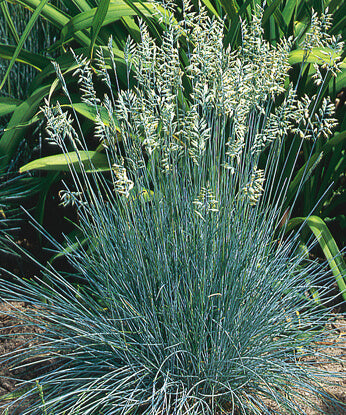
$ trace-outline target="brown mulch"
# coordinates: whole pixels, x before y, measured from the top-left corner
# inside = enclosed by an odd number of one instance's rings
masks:
[[[35,334],[38,334],[43,331],[34,325],[29,325],[11,316],[15,308],[17,312],[26,312],[26,304],[23,302],[16,302],[14,303],[6,304],[4,303],[0,304],[0,331],[1,335],[6,337],[0,340],[0,357],[10,357],[12,353],[19,349],[26,349],[28,350],[34,346],[34,340]],[[3,396],[14,391],[18,386],[18,382],[14,379],[17,378],[25,380],[30,380],[30,371],[23,369],[10,370],[10,368],[5,365],[0,368],[0,415],[2,415],[1,408],[5,403],[1,398]],[[20,414],[24,408],[22,404],[20,408],[13,408],[11,414],[15,415]],[[7,315],[2,313],[9,313]]]
[[[319,410],[313,410],[303,403],[302,407],[307,415],[315,415],[323,413],[330,415],[346,415],[346,380],[345,371],[346,361],[345,352],[346,322],[340,315],[332,324],[337,336],[317,346],[323,349],[323,353],[335,358],[335,362],[327,361],[317,365],[329,373],[337,373],[336,377],[332,376],[328,379],[332,384],[324,387],[326,394],[335,398],[344,405],[344,409],[336,409],[329,404],[327,398],[323,401],[315,397],[312,398],[306,394],[307,398],[313,402]],[[34,346],[34,334],[38,334],[43,331],[36,326],[28,326],[23,322],[17,320],[11,316],[3,313],[11,313],[11,309],[15,307],[17,311],[25,311],[27,304],[18,302],[6,304],[4,303],[0,304],[0,333],[7,337],[0,340],[0,356],[5,356],[10,354],[20,348],[30,348]],[[26,373],[24,368],[13,371],[6,367],[0,367],[0,415],[6,412],[1,412],[1,408],[4,403],[1,397],[15,390],[18,385],[13,377],[30,380],[30,373]],[[22,405],[20,408],[12,409],[10,413],[14,415],[20,414],[24,408]],[[273,404],[273,414],[277,413]],[[29,332],[33,334],[28,336]]]

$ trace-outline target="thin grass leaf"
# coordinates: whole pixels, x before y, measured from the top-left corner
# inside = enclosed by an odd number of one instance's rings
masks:
[[[64,248],[45,233],[58,251],[64,251],[74,272],[62,276],[51,267],[43,268],[44,278],[29,281],[13,277],[17,281],[0,288],[1,297],[12,300],[18,298],[32,305],[18,316],[25,322],[35,321],[43,329],[33,347],[17,351],[10,363],[25,367],[24,358],[41,359],[41,372],[33,372],[34,380],[44,387],[41,401],[31,393],[35,401],[22,415],[41,415],[43,402],[51,412],[116,415],[127,413],[208,415],[227,412],[245,415],[271,413],[273,401],[280,412],[302,413],[301,403],[314,407],[303,392],[322,397],[326,394],[320,386],[323,374],[312,361],[317,359],[316,342],[326,340],[329,329],[330,308],[319,305],[309,293],[318,290],[322,300],[326,293],[324,267],[298,251],[299,234],[283,239],[283,230],[278,229],[287,185],[276,189],[273,181],[280,170],[279,157],[292,126],[276,122],[301,116],[296,97],[290,101],[287,117],[276,117],[274,102],[283,96],[288,71],[287,54],[263,41],[259,19],[235,56],[224,49],[222,39],[224,28],[221,22],[202,13],[189,16],[195,42],[186,55],[186,73],[182,72],[175,32],[162,34],[162,46],[151,40],[148,28],[141,24],[143,44],[132,45],[126,61],[136,72],[136,89],[120,88],[116,97],[111,85],[102,105],[118,120],[123,142],[111,144],[117,129],[109,129],[98,120],[97,131],[100,141],[110,139],[102,155],[107,158],[109,174],[104,176],[91,166],[92,152],[88,152],[85,136],[73,127],[80,124],[76,110],[72,121],[60,107],[47,104],[43,109],[48,119],[47,135],[63,150],[62,158],[70,159],[71,183],[63,193],[63,203],[74,203],[78,213],[79,229],[92,243],[87,248],[73,240]],[[88,102],[98,110],[100,100],[91,81],[86,88]],[[182,99],[182,77],[191,76],[191,97]],[[62,357],[58,365],[42,373],[42,366],[57,356]],[[266,146],[269,156],[262,171],[257,165]],[[71,143],[84,149],[74,158],[67,148]],[[84,83],[94,75],[88,65],[81,79]],[[65,170],[66,159],[59,163]]]

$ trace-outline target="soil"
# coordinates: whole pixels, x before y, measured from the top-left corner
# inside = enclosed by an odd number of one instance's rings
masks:
[[[332,325],[338,336],[332,337],[322,344],[316,346],[323,349],[323,352],[334,358],[334,362],[327,361],[318,365],[328,373],[336,373],[336,377],[331,376],[327,379],[331,384],[324,387],[326,394],[335,398],[339,401],[342,408],[337,409],[331,406],[328,397],[323,401],[314,397],[312,398],[306,394],[307,400],[311,399],[316,406],[317,410],[313,410],[303,403],[302,408],[306,415],[312,415],[324,413],[328,415],[346,415],[346,380],[345,371],[346,363],[345,350],[346,328],[346,320],[340,316],[336,315],[336,318]],[[10,354],[20,348],[29,348],[34,346],[34,334],[40,332],[39,328],[31,326],[29,327],[24,323],[5,313],[10,314],[14,307],[20,312],[27,308],[26,303],[18,303],[0,304],[0,333],[9,337],[0,340],[0,356],[5,356]],[[30,374],[20,369],[12,372],[9,367],[0,367],[0,414],[2,415],[6,413],[1,411],[1,406],[9,402],[1,401],[1,397],[15,390],[19,383],[12,378],[30,379]],[[19,415],[26,406],[21,406],[11,410],[13,415]],[[279,413],[275,411],[275,405],[271,405],[274,414]],[[32,335],[28,336],[28,332],[34,333]]]

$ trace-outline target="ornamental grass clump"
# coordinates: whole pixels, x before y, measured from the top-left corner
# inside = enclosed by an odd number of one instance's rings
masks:
[[[323,397],[323,373],[314,363],[328,356],[318,344],[331,334],[325,327],[331,310],[311,295],[317,288],[323,297],[324,267],[306,257],[298,248],[298,236],[284,237],[280,210],[287,186],[284,179],[280,187],[274,187],[274,178],[279,177],[278,158],[286,134],[313,135],[316,122],[328,133],[334,121],[329,111],[323,121],[307,117],[310,105],[298,100],[293,85],[286,91],[290,39],[272,47],[263,40],[260,11],[249,27],[243,26],[243,46],[235,52],[223,49],[223,26],[221,21],[208,18],[203,9],[196,15],[185,2],[184,22],[177,22],[172,16],[159,48],[151,38],[145,25],[140,23],[142,41],[138,44],[128,43],[125,54],[129,80],[133,74],[136,80],[132,89],[115,91],[116,72],[111,45],[98,51],[96,69],[84,57],[76,56],[83,101],[97,113],[95,132],[100,141],[99,151],[107,155],[109,168],[105,176],[98,171],[80,133],[78,119],[67,114],[59,104],[45,106],[50,141],[60,146],[69,161],[72,181],[61,194],[63,205],[74,204],[78,212],[78,227],[89,243],[67,239],[67,248],[56,244],[75,269],[74,275],[64,275],[49,267],[36,279],[9,284],[0,292],[7,301],[20,300],[32,305],[19,318],[40,329],[30,348],[25,347],[2,359],[2,363],[31,370],[35,379],[21,382],[23,394],[15,403],[28,398],[30,405],[23,414],[116,414],[239,414],[304,413],[306,406],[315,406],[312,395]],[[93,86],[94,72],[102,78],[110,93],[103,97],[98,96]],[[57,69],[58,77],[69,97],[62,73]],[[36,371],[35,361],[39,361],[40,371]],[[187,65],[181,66],[180,54]],[[266,151],[266,162],[260,161]]]

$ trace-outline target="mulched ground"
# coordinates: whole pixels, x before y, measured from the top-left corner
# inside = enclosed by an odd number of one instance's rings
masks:
[[[346,415],[346,374],[345,370],[346,364],[345,346],[346,330],[346,321],[341,317],[337,317],[335,322],[332,323],[337,334],[336,338],[331,338],[330,341],[317,346],[323,348],[328,347],[324,351],[337,360],[333,363],[329,362],[320,365],[325,371],[338,374],[336,381],[334,377],[330,377],[330,381],[334,381],[332,385],[325,387],[326,394],[337,398],[339,402],[344,404],[344,409],[335,409],[330,406],[327,399],[323,402],[315,398],[314,401],[322,413],[329,415]],[[28,326],[12,317],[2,314],[11,311],[11,307],[15,306],[17,310],[24,312],[27,307],[25,303],[20,303],[4,304],[0,304],[0,333],[7,337],[0,340],[0,356],[5,356],[20,348],[29,348],[34,346],[33,335],[31,339],[24,333],[31,332],[38,333],[41,331],[36,327]],[[10,371],[8,367],[0,367],[0,411],[4,402],[1,397],[15,390],[16,386],[16,381],[10,378],[19,377],[23,379],[30,379],[30,373],[26,373],[25,370]],[[320,411],[303,408],[307,415],[314,415],[321,414]],[[22,406],[10,412],[14,415],[20,414],[24,407]],[[273,405],[273,414],[277,413]],[[0,412],[1,415],[5,412]]]

